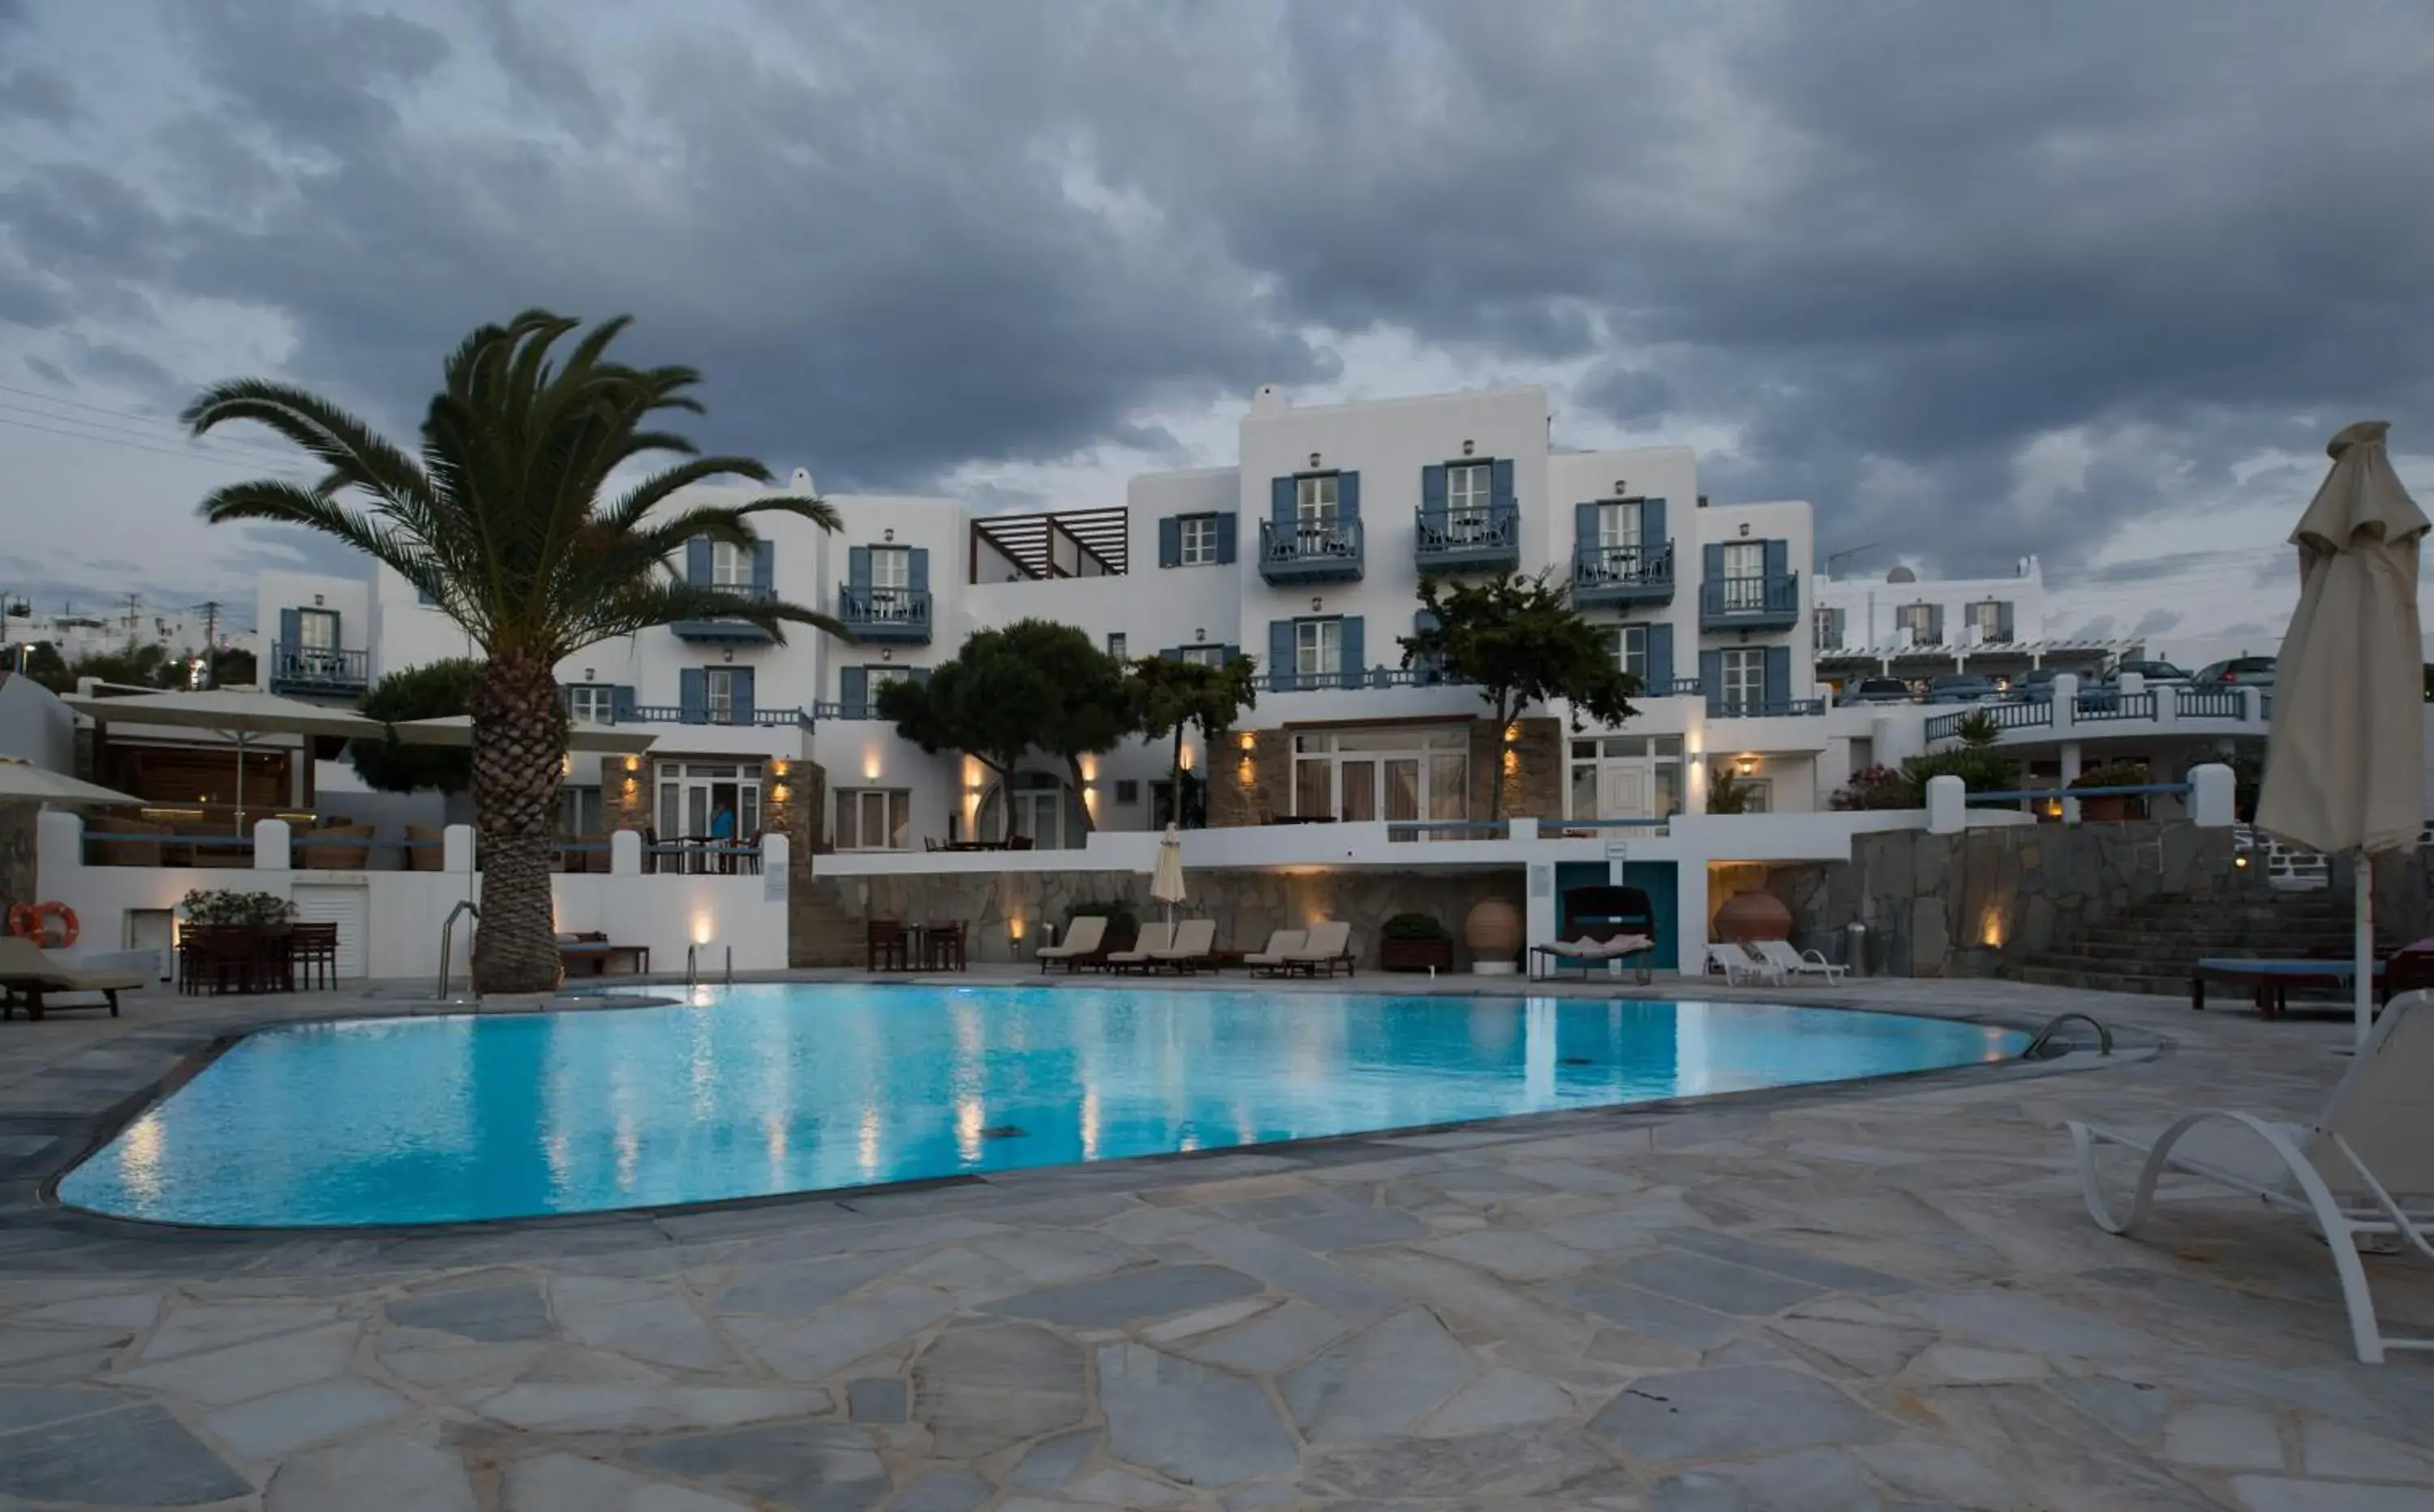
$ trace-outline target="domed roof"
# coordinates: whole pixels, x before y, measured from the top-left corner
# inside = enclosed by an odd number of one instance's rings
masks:
[[[1896,566],[1888,572],[1886,582],[1894,584],[1905,584],[1915,583],[1917,579],[1915,571],[1907,566]]]

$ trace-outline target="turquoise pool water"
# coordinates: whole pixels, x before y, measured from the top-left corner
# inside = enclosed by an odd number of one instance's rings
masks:
[[[1184,990],[773,984],[701,990],[685,1005],[526,1015],[422,1017],[266,1029],[240,1042],[62,1180],[61,1200],[100,1213],[183,1224],[282,1227],[426,1224],[677,1204],[1260,1143],[1963,1065],[2016,1056],[2028,1036],[1972,1025],[1897,1015],[1745,1003],[1421,997]]]

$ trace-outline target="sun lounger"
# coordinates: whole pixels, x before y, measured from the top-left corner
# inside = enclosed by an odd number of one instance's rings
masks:
[[[1167,948],[1150,952],[1153,967],[1175,969],[1178,973],[1191,971],[1210,963],[1215,944],[1216,924],[1210,919],[1194,919],[1186,921],[1175,926],[1172,943]]]
[[[1755,955],[1741,942],[1712,943],[1706,948],[1708,965],[1724,976],[1728,985],[1740,985],[1745,979],[1776,986],[1785,985],[1785,978],[1780,969]]]
[[[1346,976],[1355,973],[1355,961],[1350,943],[1350,925],[1345,921],[1324,920],[1311,928],[1301,949],[1284,952],[1284,968],[1290,972],[1332,976],[1339,964]]]
[[[1307,941],[1307,931],[1280,929],[1272,932],[1263,950],[1247,954],[1243,958],[1243,964],[1254,971],[1274,975],[1285,970],[1290,953],[1303,949]]]
[[[2167,1172],[2197,1177],[2259,1200],[2269,1209],[2300,1218],[2330,1249],[2360,1361],[2379,1364],[2388,1349],[2434,1350],[2434,1337],[2395,1337],[2381,1333],[2356,1238],[2396,1234],[2420,1256],[2434,1261],[2427,1230],[2434,1225],[2434,1101],[2425,1095],[2434,1079],[2434,993],[2416,991],[2393,998],[2319,1114],[2308,1124],[2279,1123],[2240,1111],[2208,1110],[2188,1113],[2151,1138],[2069,1122],[2088,1212],[2105,1232],[2125,1235],[2149,1216],[2158,1181]],[[2145,1155],[2128,1215],[2117,1219],[2100,1191],[2095,1149],[2103,1144],[2120,1145]]]
[[[1074,918],[1063,943],[1038,947],[1035,953],[1044,975],[1054,964],[1063,964],[1070,973],[1081,965],[1094,961],[1102,950],[1107,921],[1106,917],[1099,915],[1085,915]]]
[[[1830,962],[1817,950],[1797,951],[1788,941],[1767,940],[1744,943],[1765,962],[1775,969],[1781,980],[1793,981],[1805,977],[1819,977],[1828,985],[1839,985],[1848,968]]]
[[[77,970],[56,961],[31,941],[16,937],[0,937],[0,1017],[9,1017],[21,1003],[32,1020],[41,1020],[47,1010],[107,1007],[110,1016],[119,1016],[118,992],[143,988],[147,978],[144,972],[120,969]],[[90,994],[103,998],[101,1003],[60,1003],[49,1000],[57,994]]]
[[[1541,979],[1568,967],[1578,968],[1585,977],[1594,969],[1647,953],[1654,947],[1654,940],[1642,934],[1623,934],[1607,939],[1588,938],[1533,946],[1530,953],[1533,979]],[[1641,976],[1645,979],[1644,962]]]
[[[1132,949],[1106,953],[1104,961],[1105,968],[1111,970],[1149,969],[1157,953],[1171,948],[1174,943],[1174,926],[1163,922],[1153,922],[1142,926]]]

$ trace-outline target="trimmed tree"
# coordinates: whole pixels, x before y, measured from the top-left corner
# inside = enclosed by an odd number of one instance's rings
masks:
[[[386,674],[359,700],[358,712],[391,725],[408,721],[470,715],[484,664],[471,658],[451,658]],[[459,747],[404,744],[391,731],[378,739],[350,739],[346,751],[357,775],[376,791],[405,792],[432,790],[449,793],[464,791],[471,783],[471,750]]]
[[[1255,658],[1238,655],[1216,667],[1168,657],[1147,657],[1133,663],[1132,676],[1139,688],[1142,733],[1153,739],[1172,737],[1170,789],[1177,825],[1190,826],[1189,808],[1185,802],[1186,777],[1181,760],[1186,731],[1196,726],[1202,734],[1204,750],[1213,755],[1217,744],[1232,728],[1242,709],[1256,705]]]
[[[1418,593],[1424,618],[1413,635],[1399,638],[1404,668],[1425,663],[1451,681],[1475,685],[1490,709],[1500,744],[1529,706],[1561,699],[1569,705],[1571,727],[1579,731],[1588,719],[1606,726],[1619,725],[1637,712],[1628,698],[1639,690],[1637,679],[1619,667],[1607,636],[1574,608],[1568,589],[1544,572],[1533,577],[1508,571],[1476,582],[1447,585],[1423,577]],[[1502,782],[1490,782],[1490,819],[1501,818]]]
[[[957,750],[987,766],[1007,787],[1021,757],[1035,750],[1063,760],[1077,796],[1084,791],[1081,757],[1106,752],[1140,728],[1140,698],[1121,662],[1101,651],[1086,632],[1070,625],[1034,619],[975,633],[925,681],[902,679],[881,689],[877,710],[925,751]],[[1093,824],[1086,804],[1081,806],[1085,832]]]
[[[207,389],[182,415],[196,436],[238,420],[263,424],[304,450],[326,470],[314,485],[265,479],[216,489],[198,508],[211,523],[261,520],[300,526],[351,545],[393,569],[465,630],[487,658],[474,690],[471,783],[482,858],[484,918],[471,964],[477,992],[546,992],[558,980],[549,864],[570,721],[557,694],[557,664],[588,645],[681,620],[715,617],[747,621],[780,641],[789,623],[845,634],[832,619],[782,600],[729,594],[683,581],[670,566],[692,539],[752,549],[756,515],[784,513],[833,531],[836,513],[816,498],[772,496],[740,505],[676,504],[685,486],[730,477],[769,484],[769,469],[747,456],[699,456],[692,440],[665,428],[664,411],[700,412],[690,393],[701,375],[688,366],[634,367],[608,360],[608,348],[629,322],[623,316],[594,327],[557,363],[552,351],[580,322],[536,309],[471,332],[443,364],[443,387],[425,409],[417,450],[403,449],[331,400],[283,382],[242,379]],[[611,496],[610,476],[657,452],[684,457]]]

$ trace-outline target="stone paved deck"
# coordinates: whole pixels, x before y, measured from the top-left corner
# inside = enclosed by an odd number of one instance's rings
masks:
[[[2177,1200],[2149,1243],[2105,1237],[2082,1212],[2056,1123],[2077,1113],[2137,1127],[2203,1102],[2304,1112],[2339,1075],[2341,1028],[1997,983],[1867,982],[1846,995],[1878,1005],[2031,1020],[2075,1007],[2168,1047],[2089,1070],[1928,1078],[1654,1113],[1569,1114],[1468,1130],[1015,1174],[974,1185],[668,1215],[406,1234],[214,1238],[65,1215],[34,1201],[32,1186],[183,1054],[243,1024],[334,1010],[333,997],[193,1004],[146,994],[123,1018],[0,1024],[0,1507],[182,1505],[361,1512],[1049,1511],[1060,1508],[1731,1509],[2380,1512],[2434,1507],[2434,1358],[2355,1364],[2322,1247],[2244,1203]],[[2434,1328],[2434,1267],[2369,1260],[2388,1319]]]

